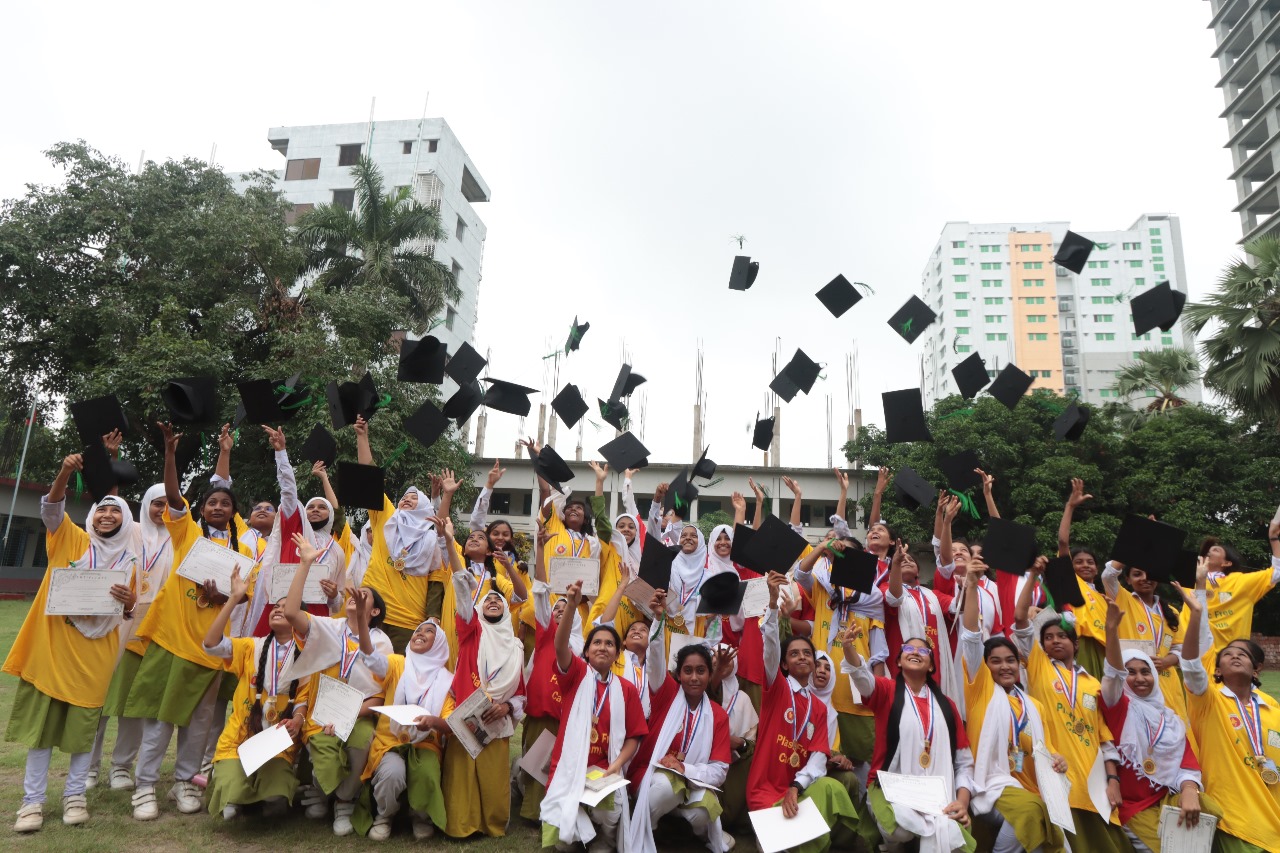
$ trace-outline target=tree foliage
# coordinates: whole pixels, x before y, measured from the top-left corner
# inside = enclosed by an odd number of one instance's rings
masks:
[[[707,539],[707,545],[709,549],[713,544],[710,540],[711,534],[715,527],[722,525],[726,525],[733,526],[733,517],[726,512],[721,510],[717,510],[712,512],[700,515],[696,523],[699,529]]]

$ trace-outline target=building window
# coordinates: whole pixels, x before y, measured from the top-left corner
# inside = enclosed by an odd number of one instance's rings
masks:
[[[462,272],[462,268],[460,264],[455,260],[453,260],[451,266],[451,273],[456,280],[461,276]]]
[[[457,316],[456,310],[451,306],[446,307],[446,314],[444,322],[446,329],[452,330]]]
[[[1007,333],[986,333],[986,341],[1007,341]]]
[[[1164,264],[1153,264],[1153,271],[1158,272],[1164,272],[1165,268]]]
[[[308,203],[294,204],[291,211],[286,212],[285,217],[285,221],[286,225],[291,225],[295,224],[298,218],[304,214],[314,209],[314,204]]]
[[[953,276],[955,283],[967,283],[967,275],[956,275]]]
[[[428,139],[430,140],[425,140],[428,146],[427,150],[429,154],[430,153],[436,153],[438,149],[438,139]]]
[[[1091,299],[1092,304],[1114,304],[1114,297],[1110,296],[1093,296]]]
[[[1141,242],[1126,242],[1122,244],[1123,250],[1141,250],[1142,246]]]
[[[1045,283],[1045,279],[1025,279],[1022,285],[1029,287],[1043,287]]]
[[[1045,297],[1041,296],[1036,297],[1023,297],[1025,303],[1029,305],[1041,305],[1045,304]]]
[[[962,249],[966,247],[965,241],[951,241],[951,247],[954,249]]]
[[[982,279],[982,286],[985,288],[995,288],[1002,287],[1004,281],[997,279]]]
[[[967,300],[969,296],[968,292],[962,292],[958,291],[953,293],[954,299],[959,300]]]
[[[1109,398],[1118,397],[1118,392],[1114,389],[1100,389],[1098,393],[1101,398]]]
[[[1036,314],[1034,315],[1026,315],[1027,322],[1032,323],[1047,323],[1047,315]]]
[[[1099,268],[1104,269],[1109,268],[1109,260],[1092,260],[1087,262],[1087,267],[1091,269],[1097,269]]]
[[[953,311],[954,318],[967,318],[969,315],[969,310],[965,309],[960,309]]]
[[[1001,247],[998,245],[980,245],[980,251],[983,253],[998,253]]]
[[[1007,315],[997,314],[991,315],[984,315],[984,321],[988,323],[1003,323],[1005,320]]]
[[[1034,378],[1043,378],[1047,379],[1052,377],[1052,370],[1032,370],[1028,373]]]
[[[1111,286],[1111,278],[1093,278],[1095,279],[1090,279],[1091,285],[1097,287],[1107,287]]]
[[[507,492],[494,492],[491,496],[489,507],[489,512],[496,515],[510,515],[511,494]]]
[[[312,180],[318,177],[320,158],[289,160],[285,171],[285,180]]]
[[[1151,333],[1149,332],[1142,335],[1139,335],[1135,333],[1132,336],[1132,340],[1137,340],[1150,341],[1151,337]]]
[[[971,350],[971,346],[967,345],[963,345],[957,344],[955,348],[957,352],[961,354],[965,353],[969,353]]]
[[[1040,252],[1042,249],[1042,244],[1019,244],[1018,247],[1019,251],[1026,252]]]
[[[967,260],[968,259],[961,257],[952,258],[953,266],[962,266],[966,264]]]
[[[955,332],[958,335],[967,335],[970,331],[969,327],[956,327]]]
[[[456,221],[455,236],[458,241],[462,241],[464,238],[466,227],[465,223],[461,216],[458,216]]]
[[[339,159],[338,163],[339,167],[356,165],[360,158],[362,148],[362,144],[345,144],[339,146]]]
[[[1094,338],[1099,341],[1115,341],[1115,333],[1097,333]]]
[[[984,297],[984,305],[1003,305],[1004,301],[1004,297]]]
[[[1140,287],[1145,286],[1145,278],[1139,277],[1134,278],[1134,282],[1135,286]]]
[[[1048,337],[1048,333],[1028,333],[1028,340],[1033,342],[1042,341],[1047,341]]]
[[[1024,262],[1023,265],[1024,269],[1038,270],[1043,269],[1044,261],[1034,261],[1032,262]]]
[[[1139,259],[1140,260],[1129,260],[1127,263],[1130,268],[1141,268],[1143,265],[1143,261]]]
[[[332,203],[336,206],[341,207],[348,211],[352,211],[354,207],[354,189],[338,189],[332,191]]]
[[[1159,238],[1161,235],[1161,229],[1157,228],[1149,228],[1149,235],[1153,237]]]
[[[404,141],[402,144],[402,154],[408,155],[413,153],[413,149],[414,141]]]
[[[1114,322],[1114,314],[1094,314],[1093,318],[1095,322]]]
[[[989,271],[994,270],[999,270],[1003,267],[1001,262],[982,262],[980,265],[980,269]]]
[[[1174,342],[1172,335],[1164,334],[1161,338],[1161,343],[1165,346],[1172,346]]]

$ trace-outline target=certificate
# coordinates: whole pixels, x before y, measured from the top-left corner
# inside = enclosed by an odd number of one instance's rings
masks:
[[[529,776],[545,787],[548,781],[550,761],[556,737],[548,730],[544,730],[520,760],[519,765]]]
[[[797,816],[790,818],[785,817],[781,806],[774,807],[748,812],[761,853],[777,853],[830,832],[830,828],[811,799],[799,800]]]
[[[655,590],[649,583],[644,580],[637,578],[629,583],[624,589],[624,595],[630,602],[633,607],[644,613],[652,620],[658,617],[651,609],[650,605],[654,596]]]
[[[917,776],[892,773],[881,770],[877,772],[877,780],[888,802],[894,805],[904,807],[926,815],[941,815],[949,802],[943,778],[939,776]]]
[[[510,715],[505,716],[496,721],[487,723],[483,720],[483,716],[495,703],[481,690],[477,689],[464,701],[458,705],[446,720],[451,731],[474,760],[492,740],[513,736],[514,726]]]
[[[571,584],[579,580],[583,581],[581,593],[585,597],[593,597],[599,594],[600,578],[600,561],[596,558],[564,557],[552,557],[549,562],[548,581],[553,593],[563,595]]]
[[[628,784],[628,779],[618,774],[612,774],[606,775],[598,769],[588,769],[583,792],[579,802],[589,807],[595,807],[613,792],[625,788]]]
[[[328,676],[322,675],[311,714],[312,723],[322,726],[332,725],[337,736],[344,742],[348,739],[356,722],[365,697],[361,691],[343,682]]]
[[[229,547],[225,547],[205,538],[200,538],[195,541],[178,568],[177,574],[202,585],[206,580],[213,580],[220,594],[229,595],[231,590],[230,579],[234,569],[240,568],[240,578],[248,580],[256,561]]]
[[[417,705],[393,705],[391,706],[374,706],[370,710],[388,717],[392,721],[402,726],[414,726],[419,717],[429,715],[426,710]]]
[[[80,570],[66,568],[51,570],[45,608],[45,616],[122,616],[124,604],[111,597],[110,590],[113,585],[127,585],[129,572],[121,570]]]
[[[1052,756],[1042,742],[1035,745],[1033,755],[1037,782],[1051,822],[1071,834],[1075,834],[1075,826],[1069,802],[1067,775],[1056,772],[1052,766]]]
[[[1179,826],[1180,809],[1166,805],[1161,808],[1159,823],[1159,835],[1162,853],[1210,853],[1218,821],[1216,817],[1202,812],[1197,827]]]
[[[747,580],[741,607],[741,615],[746,618],[757,618],[763,616],[768,609],[769,597],[769,590],[766,576]]]
[[[293,740],[283,724],[269,726],[240,744],[237,751],[245,776],[250,776],[263,765],[293,746]]]
[[[328,567],[320,563],[313,563],[309,569],[303,590],[302,600],[304,604],[327,604],[328,600],[320,585],[320,580],[330,580]],[[300,564],[277,564],[271,567],[271,577],[269,593],[271,603],[277,602],[286,597]]]

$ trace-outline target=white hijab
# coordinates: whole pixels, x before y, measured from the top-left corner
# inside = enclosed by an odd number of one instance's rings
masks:
[[[828,744],[830,749],[834,750],[838,719],[837,714],[831,703],[831,699],[836,685],[837,678],[841,677],[840,670],[831,657],[826,651],[818,651],[815,660],[815,671],[811,674],[809,688],[813,695],[818,697],[828,709],[827,721],[828,725]],[[825,688],[816,687],[816,664],[818,660],[826,660],[831,668],[831,674]]]
[[[696,620],[699,597],[698,591],[702,583],[709,574],[707,567],[707,548],[705,538],[699,529],[694,524],[685,524],[681,531],[692,527],[697,533],[697,548],[691,553],[686,553],[682,550],[678,551],[671,567],[670,594],[668,599],[675,611],[683,614],[686,625],[691,630]]]
[[[715,544],[722,533],[727,534],[730,544],[733,540],[733,528],[729,525],[718,525],[712,531],[706,544],[707,552],[707,578],[727,572],[732,572],[736,574],[737,570],[730,556],[721,557],[716,553]]]
[[[164,523],[156,523],[151,520],[149,509],[152,502],[167,495],[163,482],[148,488],[143,497],[137,519],[137,530],[142,546],[142,573],[139,578],[138,601],[141,605],[151,603],[173,569],[173,552],[169,533]]]
[[[1127,684],[1127,679],[1121,679],[1124,694],[1128,700],[1128,709],[1121,735],[1116,741],[1116,746],[1124,761],[1138,776],[1170,790],[1177,790],[1183,772],[1181,768],[1186,742],[1186,727],[1181,718],[1165,704],[1157,669],[1149,656],[1137,649],[1127,649],[1122,652],[1124,664],[1134,660],[1145,662],[1151,671],[1154,683],[1151,693],[1145,697],[1138,696]],[[1152,775],[1145,772],[1142,765],[1147,757],[1155,761],[1155,771]],[[1158,732],[1160,736],[1153,746],[1150,741]]]
[[[511,619],[505,609],[506,600],[496,588],[492,587],[473,612],[473,618],[480,620],[481,631],[477,661],[477,668],[482,690],[495,703],[507,701],[515,694],[522,679],[524,644],[515,636]],[[497,622],[491,622],[482,615],[481,610],[489,596],[495,596],[504,602],[504,612]],[[476,582],[473,576],[468,576],[472,583]]]
[[[410,576],[424,576],[439,568],[441,561],[438,545],[438,537],[434,523],[430,520],[435,510],[428,496],[415,487],[410,485],[405,494],[412,492],[418,495],[417,505],[412,509],[396,509],[385,523],[384,532],[388,555],[393,562],[404,559],[404,574]]]
[[[628,513],[620,513],[613,521],[614,534],[611,542],[618,554],[624,576],[634,578],[638,572],[641,558],[644,535],[644,527],[637,515]],[[636,529],[636,533],[631,544],[627,543],[624,536],[617,529],[617,522],[625,517],[631,519]]]
[[[433,642],[427,652],[418,653],[406,646],[403,672],[397,684],[391,705],[419,705],[428,715],[439,716],[451,686],[453,675],[447,668],[449,653],[447,637],[438,619],[430,618],[417,626],[416,631],[429,622],[436,625]],[[389,725],[391,733],[398,736],[404,728],[408,729],[414,741],[428,736],[429,732],[420,732],[416,726],[403,727],[391,720]]]
[[[326,498],[317,496],[308,500],[301,510],[302,533],[311,545],[319,550],[323,550],[332,539],[332,531],[335,519],[334,507]],[[307,510],[312,504],[317,502],[324,505],[328,511],[327,520],[319,529],[313,528],[307,517]]]
[[[108,495],[90,506],[83,526],[91,544],[76,563],[77,569],[86,570],[92,565],[94,570],[122,570],[126,572],[126,585],[134,577],[141,565],[144,550],[141,536],[126,501],[117,496]],[[80,616],[70,617],[73,624],[87,639],[99,639],[108,635],[117,629],[123,620],[122,616]],[[116,506],[121,511],[121,524],[113,534],[105,537],[93,529],[93,517],[98,507],[108,504]]]
[[[366,521],[361,530],[359,536],[355,539],[350,560],[347,567],[350,581],[356,587],[362,585],[363,576],[368,566],[372,551],[372,543],[368,540],[372,530],[371,522]]]

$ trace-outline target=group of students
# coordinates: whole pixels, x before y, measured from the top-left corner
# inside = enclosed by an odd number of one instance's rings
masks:
[[[50,567],[2,669],[20,678],[6,738],[29,746],[17,832],[41,829],[52,748],[71,754],[63,798],[64,824],[89,821],[85,789],[97,784],[106,721],[118,721],[106,784],[131,793],[134,819],[160,815],[159,770],[177,728],[176,763],[168,798],[179,812],[237,817],[249,808],[281,816],[295,804],[339,834],[386,840],[402,820],[416,838],[506,834],[515,800],[521,818],[541,823],[543,847],[652,852],[660,819],[682,821],[714,853],[725,853],[750,827],[748,812],[777,808],[790,820],[809,802],[830,830],[792,849],[847,848],[858,835],[874,850],[1158,851],[1161,806],[1174,806],[1180,825],[1218,817],[1217,848],[1227,852],[1280,850],[1280,704],[1259,689],[1263,651],[1248,639],[1253,605],[1280,580],[1280,520],[1271,524],[1272,568],[1247,572],[1231,546],[1206,541],[1193,588],[1171,606],[1140,566],[1122,566],[1070,545],[1072,514],[1089,497],[1074,480],[1059,532],[1059,553],[1070,556],[1085,605],[1056,612],[1046,599],[1041,556],[1021,575],[987,571],[980,544],[952,538],[959,502],[943,493],[935,511],[933,588],[922,585],[917,558],[880,517],[889,472],[881,470],[864,543],[843,519],[849,478],[836,470],[841,492],[831,533],[788,565],[747,568],[733,560],[735,530],[763,528],[763,492],[748,526],[745,498],[734,493],[735,523],[704,533],[664,504],[665,484],[643,517],[625,471],[622,513],[611,513],[604,492],[608,466],[594,464],[596,491],[584,499],[541,482],[537,543],[521,563],[509,523],[487,519],[489,499],[504,470],[495,462],[459,542],[450,506],[460,481],[449,471],[373,511],[358,535],[346,524],[322,462],[312,467],[323,494],[301,502],[283,431],[268,427],[281,495],[241,518],[229,475],[233,435],[224,427],[214,478],[194,509],[182,496],[175,460],[178,437],[164,425],[164,477],[145,493],[136,520],[123,498],[103,496],[79,527],[63,509],[67,485],[83,461],[69,455],[42,503]],[[46,617],[50,578],[59,570],[125,569],[129,582],[111,589],[122,616]],[[176,569],[200,539],[241,552],[254,567],[223,590],[179,576]],[[315,723],[311,714],[324,678],[342,681],[366,697],[349,735]],[[948,803],[941,811],[915,810],[886,795],[879,773],[940,778]],[[702,606],[725,575],[768,586],[764,615]],[[558,556],[599,560],[599,593],[584,598],[581,581],[553,590],[548,569]],[[246,775],[237,748],[272,725],[287,730],[292,746]],[[869,592],[832,583],[836,559],[860,550],[876,557]],[[1072,831],[1054,822],[1040,793],[1045,773],[1066,775]],[[463,723],[480,747],[473,756],[451,716],[479,690],[485,710]],[[670,582],[636,599],[643,566],[669,563]],[[509,759],[517,725],[525,755],[545,756],[542,768]],[[373,464],[365,421],[355,424],[358,462]],[[323,601],[304,602],[307,577],[318,564]],[[418,706],[411,724],[373,709],[383,706]],[[800,484],[783,478],[795,496],[790,526],[800,533]],[[283,597],[274,571],[298,565]],[[989,514],[997,516],[989,476],[983,474]]]

